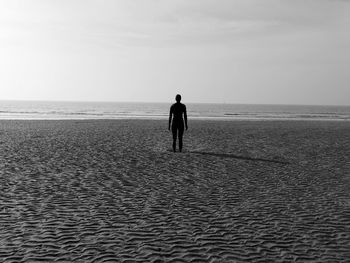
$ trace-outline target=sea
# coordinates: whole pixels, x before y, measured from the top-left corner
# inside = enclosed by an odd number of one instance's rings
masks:
[[[0,119],[56,120],[69,119],[167,119],[169,116],[169,109],[172,102],[166,103],[110,102],[83,102],[39,101],[0,101]],[[198,103],[186,103],[188,119],[234,120],[291,120],[350,121],[350,106],[326,106],[304,105],[288,105],[244,104],[220,104]]]

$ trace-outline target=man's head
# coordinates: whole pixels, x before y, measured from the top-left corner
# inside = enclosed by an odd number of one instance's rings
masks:
[[[175,98],[175,100],[179,103],[181,100],[181,95],[179,94],[177,94]]]

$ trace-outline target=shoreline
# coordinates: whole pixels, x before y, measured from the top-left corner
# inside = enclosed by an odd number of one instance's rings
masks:
[[[323,122],[350,122],[350,119],[341,119],[319,118],[313,118],[309,117],[301,118],[281,118],[277,117],[267,118],[242,118],[236,117],[238,118],[226,117],[189,117],[188,120],[191,121],[234,121],[294,121],[305,121],[318,122],[316,121]],[[10,117],[8,118],[0,117],[0,121],[9,121],[13,120],[20,121],[84,121],[88,120],[95,121],[130,120],[157,120],[161,121],[168,120],[168,116],[156,117],[142,116],[138,116],[132,117],[128,116],[126,117],[104,118],[83,118],[85,117],[79,118],[39,118],[18,118]]]

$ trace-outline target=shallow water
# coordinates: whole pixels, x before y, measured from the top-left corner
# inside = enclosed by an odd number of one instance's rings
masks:
[[[68,102],[36,101],[0,101],[0,119],[110,119],[135,118],[158,119],[167,119],[171,103],[137,103],[115,102]],[[321,106],[299,105],[265,105],[243,104],[212,104],[186,103],[189,118],[194,119],[210,119],[245,120],[249,119],[256,120],[269,120],[273,119],[284,120],[350,120],[350,106]]]

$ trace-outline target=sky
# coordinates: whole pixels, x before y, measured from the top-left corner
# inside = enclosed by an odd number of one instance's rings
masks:
[[[286,104],[350,105],[350,0],[132,0],[0,0],[0,100],[45,100],[165,102],[173,101],[177,93],[181,94],[184,102],[217,103]]]

